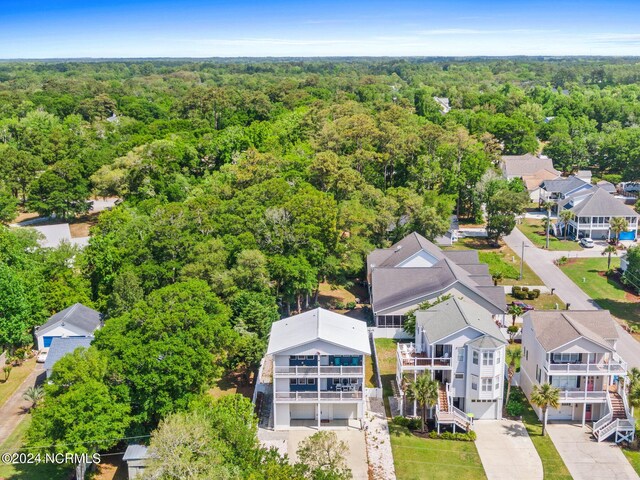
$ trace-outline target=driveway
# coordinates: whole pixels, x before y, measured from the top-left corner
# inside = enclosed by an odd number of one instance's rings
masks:
[[[630,479],[638,480],[638,476],[625,457],[620,448],[613,443],[606,441],[599,443],[592,438],[590,428],[568,423],[549,423],[547,431],[574,480],[607,480],[611,479],[622,480]]]
[[[36,364],[35,368],[26,378],[18,388],[7,400],[0,408],[0,419],[3,419],[0,423],[0,446],[9,437],[14,430],[22,421],[31,403],[23,398],[24,392],[30,387],[34,386],[38,381],[41,374],[40,380],[44,380],[44,368],[42,364]]]
[[[522,422],[509,420],[477,421],[473,425],[477,435],[476,446],[487,476],[488,480],[510,480],[514,478],[525,480],[535,480],[543,478],[543,469],[541,461],[529,436]]]
[[[551,252],[537,248],[519,229],[515,228],[512,233],[504,237],[505,243],[519,255],[522,250],[523,241],[525,245],[524,258],[529,267],[541,278],[547,287],[555,289],[555,293],[566,303],[570,303],[570,310],[589,310],[600,309],[596,302],[585,293],[553,263],[554,259],[562,256],[564,252]],[[618,325],[619,340],[617,347],[617,351],[624,360],[632,367],[640,367],[640,343]]]

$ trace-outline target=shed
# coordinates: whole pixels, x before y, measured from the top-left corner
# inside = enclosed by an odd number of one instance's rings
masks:
[[[132,444],[127,447],[123,457],[123,461],[127,462],[128,472],[128,479],[135,479],[141,475],[148,464],[148,447],[144,445]]]

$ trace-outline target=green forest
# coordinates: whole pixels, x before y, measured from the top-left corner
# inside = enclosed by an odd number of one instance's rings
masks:
[[[0,220],[8,225],[23,211],[68,220],[88,212],[92,198],[119,197],[118,206],[100,214],[86,248],[39,249],[34,232],[0,226],[0,345],[12,352],[32,343],[33,328],[58,311],[78,301],[105,313],[106,321],[91,348],[57,364],[42,407],[35,411],[29,438],[34,445],[53,445],[150,433],[170,414],[189,410],[228,371],[256,368],[265,351],[271,322],[316,304],[320,282],[343,286],[362,278],[366,254],[416,230],[431,240],[449,229],[451,213],[472,221],[483,221],[483,204],[489,201],[499,216],[522,208],[522,185],[498,179],[497,164],[502,154],[545,153],[565,173],[589,167],[597,178],[615,182],[640,180],[640,65],[636,59],[522,59],[398,59],[50,62],[0,63]],[[253,455],[245,478],[259,478],[260,457],[245,446],[224,454],[220,464],[237,465],[239,455]],[[273,471],[292,479],[290,469],[273,460]],[[449,98],[451,111],[443,113],[433,96]],[[82,447],[92,451],[112,448],[113,440]]]

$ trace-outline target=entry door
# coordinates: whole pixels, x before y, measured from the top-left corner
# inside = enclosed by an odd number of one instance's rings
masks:
[[[585,416],[585,420],[586,422],[590,422],[592,417],[592,405],[590,404],[586,404]]]
[[[587,380],[587,391],[593,391],[594,389],[594,377],[588,377]]]
[[[321,404],[320,407],[320,416],[321,420],[330,420],[332,416],[331,413],[331,405],[329,404]]]

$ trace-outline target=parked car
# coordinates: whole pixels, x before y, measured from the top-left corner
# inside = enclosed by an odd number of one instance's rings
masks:
[[[582,247],[587,248],[593,248],[595,245],[594,241],[590,238],[584,237],[580,239],[579,243]]]
[[[515,306],[522,308],[525,312],[526,311],[534,310],[534,307],[530,305],[523,302],[518,301],[514,301],[510,303],[512,304],[510,305]]]
[[[45,348],[39,352],[37,358],[37,363],[44,363],[46,360],[48,353],[49,349],[47,348]]]

